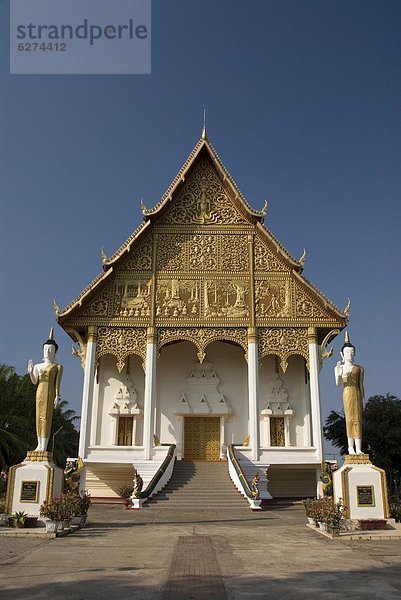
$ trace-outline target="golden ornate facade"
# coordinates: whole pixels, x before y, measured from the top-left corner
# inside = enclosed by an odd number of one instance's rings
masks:
[[[115,495],[131,465],[143,460],[141,469],[150,469],[170,444],[176,444],[177,458],[225,459],[228,444],[240,445],[251,469],[269,464],[303,467],[311,482],[321,463],[323,450],[320,417],[319,372],[323,359],[331,355],[324,346],[346,326],[348,313],[340,310],[303,276],[305,254],[296,261],[265,226],[266,206],[260,211],[251,209],[207,138],[203,135],[159,203],[150,210],[142,203],[143,222],[111,257],[101,254],[103,270],[63,311],[54,303],[58,322],[76,343],[73,352],[80,358],[84,373],[79,451],[89,474],[89,487],[96,496]]]
[[[247,329],[256,327],[259,334],[260,357],[277,354],[285,371],[289,356],[299,353],[308,363],[307,328],[314,327],[320,342],[330,330],[344,328],[347,317],[302,276],[303,266],[290,255],[263,225],[264,211],[255,211],[250,208],[207,139],[201,139],[159,204],[152,210],[142,207],[145,221],[112,258],[103,257],[104,271],[69,307],[57,312],[59,322],[80,345],[80,352],[84,354],[83,340],[89,325],[99,327],[97,359],[108,352],[116,356],[119,370],[123,369],[125,358],[130,354],[137,354],[145,361],[147,327],[157,328],[159,349],[168,341],[180,339],[190,340],[196,345],[199,359],[204,357],[206,346],[213,340],[228,340],[238,344],[246,351]]]

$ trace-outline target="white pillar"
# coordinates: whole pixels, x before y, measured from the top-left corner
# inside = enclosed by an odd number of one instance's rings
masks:
[[[149,328],[147,338],[146,360],[145,369],[144,411],[143,439],[144,451],[144,459],[149,461],[152,457],[154,428],[154,418],[156,403],[156,371],[157,349],[156,336],[153,328]]]
[[[251,459],[257,461],[259,458],[259,413],[258,406],[259,384],[259,366],[258,345],[257,332],[255,328],[248,328],[248,401],[249,423],[249,431],[251,451]]]
[[[119,417],[118,415],[113,415],[111,418],[110,439],[110,445],[115,446],[118,444],[117,433],[117,429],[118,425]]]
[[[225,459],[227,454],[227,449],[225,441],[225,421],[226,417],[222,415],[221,417],[220,415],[220,459]]]
[[[99,371],[96,378],[96,371],[95,373],[95,377],[93,395],[92,410],[92,414],[90,434],[90,446],[96,445],[97,437],[98,411],[99,395],[99,381],[96,380],[99,378]]]
[[[97,331],[97,326],[88,326],[88,338],[87,342],[85,366],[83,389],[79,445],[79,450],[78,454],[80,458],[85,458],[87,451],[90,435],[91,412],[93,395],[95,372],[96,343]]]
[[[317,455],[316,457],[320,462],[323,456],[322,437],[322,430],[320,406],[319,371],[320,373],[320,361],[319,346],[317,340],[316,328],[309,327],[308,332],[309,354],[310,396],[311,416],[312,426],[312,443],[316,450]]]

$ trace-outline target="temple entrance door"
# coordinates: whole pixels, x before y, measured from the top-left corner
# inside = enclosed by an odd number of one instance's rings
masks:
[[[214,461],[220,460],[220,417],[202,417],[204,416],[185,417],[184,432],[184,458],[193,460]]]

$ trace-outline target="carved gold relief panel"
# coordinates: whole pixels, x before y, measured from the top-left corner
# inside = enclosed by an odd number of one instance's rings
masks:
[[[117,367],[120,373],[124,368],[126,359],[129,355],[134,354],[139,355],[145,364],[146,358],[146,328],[130,328],[108,327],[99,327],[98,331],[96,351],[96,363],[98,364],[100,357],[104,355],[111,354],[117,358]]]
[[[255,272],[289,272],[288,268],[276,255],[269,247],[256,236],[255,239],[254,252],[254,256]]]
[[[216,270],[218,265],[217,250],[217,235],[209,235],[193,235],[190,241],[189,252],[189,264],[190,270]]]
[[[126,279],[116,279],[114,287],[113,304],[113,316],[118,317],[128,317],[132,318],[139,317],[150,317],[151,293],[151,279],[128,278]]]
[[[110,286],[105,286],[95,295],[94,299],[84,304],[81,315],[85,316],[94,317],[107,317],[110,303],[111,290]]]
[[[255,310],[257,318],[266,319],[279,318],[277,319],[290,318],[293,316],[292,301],[292,284],[291,279],[265,279],[255,281]]]
[[[119,264],[119,271],[152,271],[152,236],[149,236],[136,247],[132,249],[127,258],[124,258]]]
[[[248,242],[247,235],[226,235],[220,236],[221,242],[221,270],[227,272],[247,272],[249,269],[249,265]]]
[[[249,285],[249,281],[239,280],[234,281],[220,279],[218,280],[205,280],[203,283],[203,316],[208,319],[221,318],[245,318],[249,316],[250,312],[249,304],[250,300]]]
[[[299,355],[305,358],[307,365],[309,365],[309,354],[308,345],[307,328],[259,328],[259,354],[260,358],[269,355],[277,355],[280,359],[280,363],[284,373],[288,366],[288,360],[291,355]]]
[[[249,224],[246,219],[235,206],[225,190],[219,177],[209,161],[204,159],[199,161],[181,190],[168,210],[158,223],[171,225],[184,224],[212,225],[217,224]]]
[[[314,319],[312,320],[321,319],[326,321],[332,318],[328,312],[327,312],[320,306],[305,292],[301,286],[294,284],[295,288],[296,318]]]
[[[193,272],[216,272],[247,273],[249,269],[247,234],[221,234],[214,232],[206,233],[202,232],[186,233],[173,232],[169,233],[164,232],[159,234],[157,254],[157,271],[178,272],[184,273]]]
[[[247,329],[235,328],[160,328],[158,331],[158,347],[159,351],[165,345],[173,341],[183,340],[192,342],[196,346],[198,359],[202,363],[206,356],[206,349],[209,344],[215,341],[231,341],[237,343],[247,354]]]
[[[163,279],[159,279],[157,283],[156,306],[156,316],[167,319],[178,320],[182,318],[188,319],[189,318],[195,319],[199,318],[200,310],[201,286],[201,282],[195,280]]]
[[[159,235],[158,239],[157,258],[157,270],[178,271],[184,271],[188,270],[188,251],[189,235],[176,233],[171,235],[165,234]]]
[[[240,319],[246,318],[250,315],[249,300],[249,282],[245,280],[238,280],[216,279],[211,280],[195,279],[174,279],[158,279],[156,299],[156,315],[160,320],[167,319],[173,322],[178,320],[199,319],[211,320]]]

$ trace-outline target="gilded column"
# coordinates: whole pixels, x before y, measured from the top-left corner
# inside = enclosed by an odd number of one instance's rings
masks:
[[[78,456],[85,459],[89,442],[92,404],[94,387],[95,371],[96,346],[97,330],[97,326],[88,326],[88,335],[86,353],[84,377],[82,403],[80,430],[79,449]]]
[[[308,343],[309,349],[310,399],[312,430],[312,445],[316,448],[317,458],[320,462],[323,456],[322,439],[321,410],[320,412],[320,390],[319,383],[320,361],[319,348],[316,328],[310,327],[308,329]]]
[[[257,329],[251,326],[248,330],[248,402],[249,424],[249,431],[251,451],[251,460],[259,460],[259,413],[258,406],[259,384],[259,363],[258,342]]]
[[[145,366],[144,411],[143,439],[144,451],[144,459],[149,461],[152,457],[153,441],[156,401],[156,372],[157,348],[156,329],[150,326],[147,331],[146,361]]]

